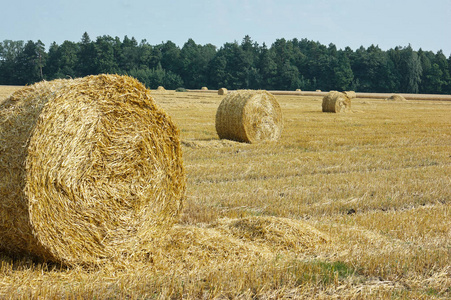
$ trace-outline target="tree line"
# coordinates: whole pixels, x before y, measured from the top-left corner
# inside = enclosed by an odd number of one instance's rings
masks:
[[[180,48],[171,41],[151,46],[145,39],[139,43],[134,39],[126,36],[122,39],[106,35],[97,37],[94,42],[85,31],[80,42],[65,41],[60,45],[52,42],[47,52],[43,42],[3,40],[0,44],[0,85],[21,85],[32,84],[38,81],[62,78],[73,78],[102,73],[126,74],[135,77],[151,89],[161,85],[168,89],[184,88],[195,89],[205,86],[212,90],[224,87],[231,89],[302,90],[353,90],[363,92],[390,92],[451,94],[451,55],[447,58],[442,51],[436,52],[419,50],[415,51],[411,46],[397,47],[384,51],[377,46],[372,45],[367,48],[362,46],[354,51],[348,47],[339,50],[334,44],[325,45],[306,39],[278,39],[269,48],[264,42],[261,46],[246,35],[240,43],[236,42],[226,43],[219,48],[211,44],[201,45],[190,39]]]

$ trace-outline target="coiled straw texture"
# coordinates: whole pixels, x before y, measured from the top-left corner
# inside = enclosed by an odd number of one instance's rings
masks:
[[[185,188],[185,178],[178,130],[166,113],[156,105],[148,89],[132,77],[113,75],[99,75],[71,80],[59,80],[37,83],[16,92],[0,106],[0,249],[11,253],[30,254],[48,260],[70,264],[89,264],[131,255],[141,242],[150,240],[164,233],[176,220],[182,206]]]
[[[262,90],[238,90],[230,93],[222,100],[217,110],[215,126],[219,138],[232,140],[240,142],[255,143],[266,141],[274,141],[280,138],[283,129],[282,114],[280,106],[275,97],[269,92]]]
[[[351,100],[348,96],[347,94],[340,92],[335,91],[331,91],[323,97],[322,104],[322,111],[325,112],[332,112],[337,113],[350,111],[351,107]]]

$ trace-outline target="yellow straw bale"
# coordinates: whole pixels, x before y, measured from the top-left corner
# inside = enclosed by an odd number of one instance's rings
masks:
[[[162,86],[158,86],[157,91],[159,92],[163,92],[167,90]]]
[[[222,101],[217,109],[215,126],[218,136],[222,139],[227,139],[240,142],[255,143],[263,141],[273,141],[278,139],[281,135],[283,125],[281,108],[275,97],[269,92],[262,90],[237,90],[227,95]]]
[[[132,77],[113,75],[99,75],[76,79],[41,82],[18,91],[0,105],[0,250],[18,254],[29,254],[53,261],[69,264],[91,264],[132,253],[142,241],[150,240],[164,233],[175,221],[181,209],[185,188],[185,178],[178,130],[166,113],[156,105],[148,89]]]
[[[227,95],[228,91],[226,88],[220,88],[218,91],[218,95]]]
[[[385,100],[390,101],[407,101],[404,96],[397,94],[395,94],[391,96],[385,99]]]
[[[343,93],[350,99],[356,98],[356,94],[355,91],[344,91]]]
[[[335,91],[331,91],[323,97],[322,104],[322,111],[325,112],[332,112],[336,113],[349,111],[351,107],[351,101],[349,97],[344,93],[339,92]]]
[[[208,88],[206,87],[202,87],[201,90],[208,90]]]

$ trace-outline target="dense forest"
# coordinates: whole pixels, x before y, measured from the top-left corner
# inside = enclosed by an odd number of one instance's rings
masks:
[[[282,38],[275,41],[270,47],[253,42],[249,36],[245,36],[241,42],[229,42],[218,48],[212,44],[200,45],[189,39],[181,48],[170,41],[156,45],[150,45],[145,39],[139,43],[133,38],[125,36],[122,40],[118,37],[100,36],[93,42],[87,33],[84,33],[80,42],[65,41],[60,45],[52,43],[47,50],[43,42],[3,40],[0,44],[0,85],[24,85],[43,80],[80,77],[92,74],[108,73],[127,74],[138,79],[151,89],[161,85],[168,89],[184,88],[195,89],[205,86],[212,90],[224,87],[231,89],[304,90],[353,90],[363,92],[395,92],[451,94],[451,56],[447,58],[442,51],[436,52],[419,50],[415,51],[411,46],[399,47],[385,51],[373,45],[367,48],[361,47],[355,51],[347,47],[343,50],[338,48],[333,44],[325,45],[305,39],[286,40]]]

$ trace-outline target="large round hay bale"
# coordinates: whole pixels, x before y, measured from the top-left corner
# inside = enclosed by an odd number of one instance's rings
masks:
[[[181,209],[185,188],[185,178],[178,130],[167,114],[156,105],[148,89],[132,77],[113,75],[99,75],[77,79],[42,82],[25,88],[15,93],[0,106],[0,250],[18,254],[29,254],[49,260],[68,264],[85,263],[98,263],[106,259],[132,254],[141,241],[148,241],[160,235],[174,223]]]
[[[325,112],[332,112],[336,113],[343,112],[350,110],[351,106],[351,101],[349,97],[344,93],[339,92],[335,91],[331,91],[323,97],[322,106],[322,111]]]
[[[158,92],[164,92],[167,90],[162,86],[158,86],[157,89]]]
[[[208,88],[206,87],[202,87],[201,90],[208,90]]]
[[[390,97],[385,99],[385,100],[390,101],[407,101],[404,96],[397,94],[395,94],[391,96]]]
[[[220,88],[218,91],[218,95],[227,95],[228,91],[226,88]]]
[[[215,126],[218,136],[222,139],[227,139],[241,142],[254,143],[262,141],[272,141],[277,140],[280,136],[283,128],[281,108],[273,94],[263,90],[237,90],[227,95],[222,101],[217,109]]]

